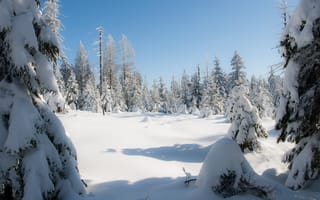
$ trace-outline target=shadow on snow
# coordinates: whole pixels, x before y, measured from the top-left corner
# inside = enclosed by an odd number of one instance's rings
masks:
[[[174,161],[187,162],[198,163],[203,162],[203,161],[211,146],[203,147],[197,144],[177,144],[173,146],[158,147],[154,148],[143,149],[139,148],[131,149],[123,149],[122,152],[123,154],[133,156],[144,156],[166,161]]]

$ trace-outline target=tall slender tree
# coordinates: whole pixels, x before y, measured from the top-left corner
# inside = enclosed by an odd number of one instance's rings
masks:
[[[246,76],[245,71],[244,72],[245,67],[244,63],[241,57],[238,53],[239,52],[235,51],[231,61],[232,71],[229,76],[229,89],[231,89],[235,86],[241,84],[247,84],[247,80]]]
[[[64,96],[67,107],[68,106],[72,109],[76,109],[77,107],[77,100],[79,91],[78,90],[78,85],[75,74],[73,68],[70,63],[69,64],[65,57],[62,59],[62,63],[60,67],[60,71],[64,85]]]
[[[97,93],[95,83],[95,78],[90,66],[87,54],[83,45],[81,41],[79,47],[79,48],[76,59],[75,66],[75,71],[76,77],[79,87],[79,95],[77,99],[77,109],[82,110],[92,111],[96,111],[98,110]]]
[[[196,72],[193,75],[191,79],[192,100],[195,102],[195,106],[197,107],[198,110],[200,108],[200,104],[202,99],[202,93],[201,76],[200,67],[198,64]]]
[[[107,37],[107,43],[104,50],[103,65],[104,66],[103,71],[103,78],[106,83],[105,85],[108,85],[109,89],[114,90],[112,89],[116,88],[117,82],[117,75],[119,70],[118,66],[119,66],[116,61],[116,56],[117,54],[115,41],[110,33]]]
[[[134,65],[133,58],[135,54],[134,50],[130,43],[130,42],[127,37],[123,34],[120,39],[121,60],[121,68],[120,83],[122,87],[122,92],[126,108],[125,109],[127,110],[129,106],[130,100],[130,94],[128,94],[129,89],[131,80],[132,78],[132,69]]]

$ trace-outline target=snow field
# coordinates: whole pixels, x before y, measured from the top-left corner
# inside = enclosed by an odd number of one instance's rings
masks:
[[[214,196],[219,199],[212,191],[199,191],[193,183],[188,188],[184,184],[185,176],[182,167],[193,176],[198,176],[202,163],[210,149],[210,145],[226,135],[230,125],[223,116],[215,116],[203,119],[193,115],[168,115],[149,113],[142,114],[138,113],[125,113],[104,115],[95,113],[74,111],[64,115],[59,115],[77,150],[78,155],[79,169],[82,177],[88,184],[89,199],[99,200],[106,199],[118,200],[131,199],[197,199],[210,199]],[[263,174],[273,180],[283,182],[281,174],[286,172],[287,166],[281,162],[282,155],[293,145],[286,143],[276,144],[276,133],[273,129],[274,121],[266,119],[262,123],[271,136],[267,139],[260,139],[262,151],[245,155],[253,169],[259,174]],[[256,199],[256,197],[246,195],[235,199]]]

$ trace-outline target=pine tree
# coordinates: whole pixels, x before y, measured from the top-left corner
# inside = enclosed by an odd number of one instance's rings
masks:
[[[278,107],[280,103],[280,98],[282,94],[283,86],[283,80],[280,76],[276,75],[271,71],[270,76],[268,78],[269,87],[269,91],[271,94],[273,99],[273,103],[275,107]]]
[[[58,46],[60,47],[62,40],[62,39],[60,36],[59,32],[61,25],[61,23],[58,17],[59,13],[59,0],[46,0],[44,4],[43,17],[43,18],[45,22],[51,30],[54,35],[58,40]],[[56,61],[54,62],[53,63],[53,71],[55,75],[58,70]],[[60,55],[57,55],[57,59],[59,56]]]
[[[248,98],[249,91],[244,85],[240,85],[236,86],[232,89],[229,99],[230,98],[231,103],[228,104],[233,106],[228,110],[228,116],[232,123],[232,124],[228,132],[231,137],[238,143],[240,147],[243,152],[260,150],[260,145],[257,139],[258,137],[262,137],[266,138],[267,135],[264,129],[260,123],[260,120],[257,109],[253,107]]]
[[[134,63],[132,60],[135,55],[135,52],[128,39],[125,35],[122,35],[120,40],[121,60],[121,68],[120,83],[122,87],[122,93],[126,108],[124,109],[128,111],[130,100],[130,96],[129,92],[130,82],[132,82],[132,69],[134,65]]]
[[[280,130],[280,135],[277,141],[283,141],[287,140],[296,144],[295,147],[286,154],[283,161],[289,163],[289,174],[285,184],[294,190],[302,188],[308,180],[317,178],[319,174],[320,164],[320,149],[319,145],[320,141],[319,132],[320,110],[320,83],[319,79],[320,67],[320,1],[308,0],[302,0],[288,24],[284,32],[281,44],[285,61],[285,66],[284,88],[285,96],[282,97],[277,118],[277,123],[276,128]]]
[[[206,86],[203,90],[202,101],[201,106],[202,104],[201,112],[201,116],[203,117],[207,117],[211,115],[212,114],[220,114],[225,111],[222,110],[224,109],[223,100],[219,92],[218,93],[219,88],[217,88],[217,80],[216,82],[214,71],[212,71],[212,73],[208,75],[209,76],[205,78]]]
[[[142,89],[143,91],[142,85],[143,87],[143,82],[141,74],[137,71],[135,71],[133,75],[133,77],[132,81],[130,85],[130,96],[129,111],[132,112],[140,112],[144,111],[142,99],[143,93]]]
[[[48,26],[51,30],[54,35],[55,38],[57,38],[58,44],[57,46],[61,49],[60,47],[62,43],[62,38],[59,33],[60,27],[61,27],[61,23],[58,17],[59,13],[59,1],[57,0],[46,0],[44,4],[43,15],[43,19],[44,21]],[[53,111],[62,112],[64,109],[65,99],[64,101],[63,97],[58,93],[47,92],[43,94],[45,99],[46,99],[50,106]],[[53,70],[59,89],[60,93],[64,94],[63,93],[64,88],[61,79],[61,74],[59,74],[59,70],[57,67],[57,59],[60,58],[63,53],[59,50],[59,54],[56,55],[56,60],[51,63],[53,68]]]
[[[2,163],[0,167],[0,199],[29,200],[56,199],[68,199],[69,195],[79,195],[85,192],[84,188],[79,176],[76,159],[76,152],[70,140],[66,135],[62,124],[44,101],[41,95],[42,91],[52,91],[58,94],[58,88],[52,71],[50,67],[50,61],[55,62],[59,53],[58,40],[45,22],[36,1],[5,0],[0,2],[0,6],[2,10],[0,24],[0,94],[1,102],[0,111],[1,115],[0,126],[0,155]]]
[[[149,88],[148,89],[148,85],[147,82],[144,82],[142,94],[142,99],[144,110],[144,111],[149,112],[153,111],[152,110],[152,99]]]
[[[156,80],[153,81],[153,82],[151,94],[152,100],[152,112],[160,112],[161,110],[161,102],[159,92],[159,88],[158,84]]]
[[[265,82],[263,79],[257,80],[253,77],[251,81],[250,95],[252,100],[253,105],[258,109],[260,119],[261,118],[274,118],[275,114],[275,109],[272,96],[267,88],[269,87]]]
[[[235,86],[241,84],[247,84],[247,82],[246,75],[244,71],[245,67],[242,59],[238,53],[239,52],[235,51],[231,61],[232,71],[229,76],[229,90],[230,90]]]
[[[189,77],[186,72],[187,71],[184,71],[181,80],[181,102],[179,108],[179,112],[182,113],[186,114],[190,111],[188,111],[192,106],[192,100],[191,89],[191,85]]]
[[[173,114],[174,113],[178,113],[179,109],[180,99],[181,94],[179,93],[181,92],[180,89],[179,83],[176,81],[174,76],[173,75],[171,82],[170,93],[168,99],[169,108],[169,112]]]
[[[194,103],[195,107],[199,110],[201,101],[202,99],[202,91],[201,78],[200,71],[200,67],[198,64],[197,69],[197,70],[193,75],[191,79],[191,90],[192,100]]]
[[[104,62],[103,67],[104,65],[103,72],[103,78],[104,80],[111,90],[115,88],[116,88],[117,82],[118,66],[116,62],[116,47],[115,42],[112,36],[112,35],[109,34],[107,37],[107,43],[105,47],[104,54]]]
[[[98,109],[97,94],[94,75],[89,64],[88,57],[83,45],[81,41],[79,47],[79,48],[76,59],[75,65],[75,69],[76,79],[78,83],[79,89],[79,95],[77,99],[77,109],[82,110],[97,112]]]
[[[159,86],[158,88],[159,92],[160,104],[160,108],[161,106],[160,112],[167,113],[169,112],[168,99],[168,92],[164,82],[162,78],[163,77],[160,77],[159,82]]]
[[[220,67],[220,62],[218,58],[219,57],[215,57],[214,62],[214,78],[215,84],[218,90],[217,91],[218,95],[221,99],[223,101],[227,98],[228,94],[227,85],[227,76],[222,70],[221,65]]]
[[[77,108],[76,103],[77,105],[78,91],[78,85],[75,74],[73,70],[73,68],[70,63],[69,64],[65,58],[63,58],[62,61],[62,63],[60,67],[60,74],[61,74],[64,85],[64,94],[63,94],[65,99],[66,105],[70,108],[75,110]]]

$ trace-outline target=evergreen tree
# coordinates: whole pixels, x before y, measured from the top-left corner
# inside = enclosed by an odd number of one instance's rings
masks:
[[[130,82],[132,82],[132,69],[134,65],[134,63],[132,60],[135,55],[134,49],[132,47],[128,39],[125,35],[122,35],[120,40],[121,60],[121,68],[120,83],[122,87],[122,93],[126,108],[124,110],[128,110],[130,102],[130,96],[129,92]]]
[[[192,106],[192,100],[191,89],[191,85],[189,77],[186,72],[187,71],[184,71],[181,80],[181,103],[179,107],[179,112],[182,113],[186,114],[190,111],[188,111]]]
[[[58,42],[57,46],[61,49],[60,47],[62,42],[59,32],[61,26],[61,22],[58,18],[59,12],[59,1],[57,0],[46,0],[44,4],[43,15],[43,19],[44,21],[48,26],[51,30]],[[65,101],[63,97],[59,93],[45,92],[43,94],[49,105],[53,111],[61,112],[64,108]],[[60,50],[59,52],[60,53],[56,55],[56,59],[51,63],[49,64],[52,64],[53,70],[59,89],[60,92],[63,96],[63,90],[64,90],[61,78],[61,75],[57,67],[57,59],[63,54]]]
[[[241,84],[247,84],[247,82],[246,75],[244,71],[245,67],[242,59],[239,54],[235,51],[231,61],[232,71],[229,76],[229,90],[230,90],[235,86]]]
[[[191,90],[192,100],[194,105],[198,110],[200,107],[200,106],[202,95],[201,77],[200,72],[200,67],[198,64],[196,74],[195,72],[191,79]]]
[[[232,90],[229,99],[233,102],[228,104],[233,106],[229,110],[229,119],[231,120],[232,124],[228,132],[231,137],[238,143],[240,147],[243,152],[251,151],[255,151],[259,149],[260,145],[257,139],[258,137],[262,137],[266,138],[267,135],[264,129],[260,123],[260,119],[258,115],[258,112],[256,108],[252,106],[248,98],[249,91],[245,86],[241,85],[239,86],[235,86]]]
[[[207,117],[212,114],[219,114],[223,112],[223,107],[224,107],[222,98],[219,93],[218,90],[216,83],[217,83],[214,72],[212,72],[206,79],[206,86],[203,90],[202,101],[201,106],[202,104],[201,112],[201,116],[203,117]]]
[[[75,69],[76,79],[78,83],[79,89],[79,95],[77,99],[77,109],[82,110],[97,112],[98,110],[98,97],[95,84],[95,80],[94,75],[90,67],[88,59],[87,54],[81,41],[79,47],[79,48],[76,59],[75,65]]]
[[[54,62],[59,54],[59,49],[57,39],[45,22],[36,1],[5,0],[0,2],[0,6],[2,10],[0,24],[0,94],[1,101],[0,112],[1,116],[0,123],[0,155],[2,163],[0,167],[0,199],[17,200],[70,199],[71,195],[82,195],[85,191],[79,176],[76,159],[76,152],[70,140],[66,135],[62,124],[44,101],[41,95],[43,91],[59,92],[54,76],[50,67],[50,61]]]
[[[180,88],[179,84],[175,79],[173,75],[171,82],[170,93],[170,94],[168,98],[169,110],[170,113],[177,113],[179,109],[180,99]]]
[[[59,0],[46,0],[44,4],[43,17],[44,21],[48,26],[51,30],[55,37],[56,38],[58,39],[58,45],[60,48],[61,41],[62,43],[62,39],[60,36],[59,32],[61,25],[61,23],[58,17],[59,13]],[[57,65],[56,61],[53,62],[53,66],[54,76],[58,72]],[[60,55],[57,55],[57,59],[59,56]]]
[[[168,92],[166,88],[165,84],[161,76],[159,80],[159,85],[158,89],[159,89],[160,107],[161,107],[160,112],[167,113],[169,112],[168,99]]]
[[[120,83],[121,82],[118,82],[116,87],[113,91],[112,94],[112,98],[113,102],[112,107],[113,112],[118,113],[124,111],[126,111],[127,108],[125,104],[122,92],[122,87]]]
[[[155,79],[152,86],[152,93],[151,91],[152,101],[152,112],[160,112],[161,110],[161,102],[159,92],[159,88],[158,84]]]
[[[320,164],[320,149],[319,145],[320,141],[319,133],[320,107],[319,101],[320,97],[320,82],[319,80],[320,66],[319,62],[320,58],[320,1],[308,0],[302,0],[296,10],[284,32],[281,44],[283,48],[283,55],[285,59],[285,66],[284,88],[285,96],[282,97],[278,111],[276,128],[280,130],[280,135],[277,141],[283,141],[287,140],[296,144],[294,148],[287,153],[284,158],[284,162],[288,162],[290,171],[285,185],[293,189],[299,189],[305,185],[306,181],[317,178],[319,174]]]
[[[130,100],[129,107],[129,111],[134,112],[140,112],[144,111],[143,102],[142,103],[143,91],[143,82],[141,74],[137,71],[135,71],[133,75],[133,79],[132,80],[130,90],[131,88],[130,95]]]
[[[227,84],[227,75],[223,72],[221,68],[219,59],[216,57],[215,56],[214,63],[214,78],[215,84],[218,90],[217,91],[219,98],[221,98],[221,101],[225,101],[228,95]],[[223,110],[224,112],[224,109]]]
[[[252,100],[253,105],[258,109],[259,114],[260,118],[274,118],[275,113],[275,109],[272,96],[267,88],[269,87],[267,86],[269,85],[265,84],[265,81],[261,79],[258,81],[253,78],[251,81],[250,95]]]
[[[144,111],[149,112],[153,111],[152,110],[152,99],[149,88],[148,89],[148,85],[147,82],[144,82],[143,90],[142,93],[143,93],[142,95],[142,99],[144,110]]]
[[[271,71],[270,76],[268,78],[269,87],[269,91],[271,94],[273,99],[273,103],[275,107],[278,107],[280,103],[280,99],[282,94],[283,83],[283,79],[280,76],[276,75]]]
[[[77,105],[78,91],[78,86],[75,74],[73,70],[73,67],[69,64],[65,58],[63,60],[62,58],[62,63],[60,67],[60,74],[61,74],[64,85],[64,92],[63,94],[65,99],[66,105],[70,107],[71,109],[75,109],[77,108],[76,103]]]
[[[107,38],[107,43],[104,52],[103,67],[104,65],[103,72],[103,79],[106,84],[111,90],[115,88],[116,88],[117,82],[118,66],[116,62],[116,47],[115,42],[112,36],[112,35],[109,34]]]

